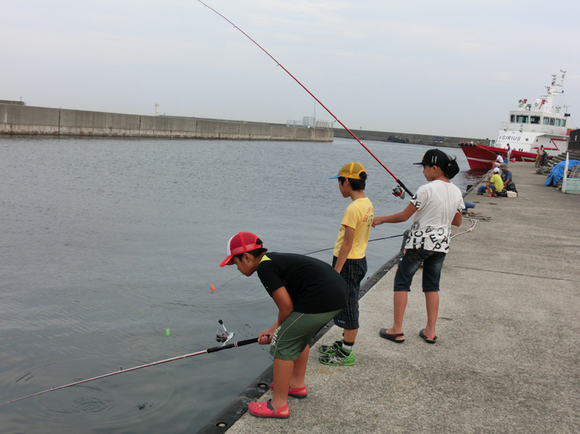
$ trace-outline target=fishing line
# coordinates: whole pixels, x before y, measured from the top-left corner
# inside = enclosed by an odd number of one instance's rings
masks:
[[[70,387],[116,375],[134,371],[141,369],[191,357],[203,354],[207,354],[235,347],[239,347],[258,342],[258,337],[231,343],[227,343],[233,338],[234,333],[228,332],[221,318],[219,321],[224,331],[216,333],[216,340],[223,343],[221,345],[196,352],[182,355],[170,358],[125,369],[121,369],[110,373],[82,380],[44,390],[2,403],[0,407],[5,405],[50,392]]]
[[[368,242],[380,241],[383,240],[395,238],[400,237],[404,235],[404,234],[405,233],[401,234],[390,236],[372,239],[368,240]],[[331,248],[326,248],[306,253],[301,254],[307,256],[326,251],[329,251],[334,249],[334,247],[329,247]],[[226,286],[231,282],[236,279],[242,276],[242,274],[240,274],[218,286],[218,288],[222,288]]]
[[[372,242],[377,241],[389,239],[403,236],[404,234],[405,233],[401,234],[400,234],[392,236],[378,238],[370,240],[368,240],[368,242]],[[322,249],[307,253],[303,254],[306,256],[325,251],[333,250],[336,247],[330,247],[332,248],[328,248]]]
[[[405,186],[403,182],[399,179],[388,169],[386,165],[381,162],[378,157],[374,155],[366,145],[348,128],[310,91],[279,62],[267,51],[259,44],[231,21],[223,15],[202,1],[198,0],[203,5],[208,8],[229,23],[258,47],[280,67],[295,81],[319,104],[362,146],[395,180],[409,195],[413,196],[413,193]]]

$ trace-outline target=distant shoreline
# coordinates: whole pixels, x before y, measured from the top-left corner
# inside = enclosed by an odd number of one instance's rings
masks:
[[[357,130],[352,132],[361,140],[365,140],[382,141],[394,143],[401,143],[418,144],[430,146],[438,146],[459,148],[459,143],[464,142],[485,143],[487,139],[447,136],[439,136],[407,133],[391,132],[384,132],[364,130]],[[341,138],[353,138],[345,129],[334,128],[334,137]]]

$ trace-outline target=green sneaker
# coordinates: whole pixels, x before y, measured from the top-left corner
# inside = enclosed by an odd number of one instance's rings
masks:
[[[342,348],[342,342],[340,341],[336,341],[332,344],[327,346],[325,345],[320,346],[319,349],[320,353],[327,355],[332,355],[336,353],[339,348]]]
[[[350,366],[355,364],[354,352],[352,350],[349,354],[345,354],[340,348],[338,351],[332,354],[321,356],[319,358],[320,363],[327,365],[337,365]]]

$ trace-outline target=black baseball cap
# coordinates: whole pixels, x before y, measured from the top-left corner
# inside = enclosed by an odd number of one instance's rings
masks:
[[[418,165],[422,165],[437,166],[442,168],[446,168],[450,160],[446,153],[440,150],[436,149],[431,149],[426,152],[423,157],[421,162],[413,164]]]

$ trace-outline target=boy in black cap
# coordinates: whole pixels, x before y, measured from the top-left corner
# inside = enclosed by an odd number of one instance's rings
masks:
[[[247,232],[239,232],[228,241],[228,255],[220,266],[235,265],[242,274],[250,276],[257,271],[259,278],[279,309],[277,321],[269,328],[259,334],[258,343],[263,345],[271,344],[270,353],[274,358],[273,369],[274,376],[272,399],[261,403],[253,402],[249,404],[248,409],[251,414],[258,417],[287,418],[290,414],[287,402],[287,397],[304,398],[308,395],[305,384],[305,375],[310,345],[315,334],[345,307],[347,302],[347,285],[331,266],[320,260],[297,254],[268,253],[260,239],[254,234]]]
[[[460,171],[455,159],[451,160],[445,153],[437,149],[426,151],[421,163],[414,163],[423,165],[423,173],[428,183],[420,187],[410,201],[409,205],[401,212],[387,216],[375,217],[373,226],[385,223],[396,223],[406,221],[414,215],[413,224],[405,241],[405,253],[399,264],[394,281],[394,322],[391,328],[382,328],[379,333],[381,337],[401,344],[405,339],[402,331],[403,317],[413,276],[423,263],[423,290],[426,298],[427,326],[418,333],[427,343],[435,344],[437,337],[435,332],[439,303],[439,286],[441,270],[449,245],[451,234],[451,225],[460,226],[462,219],[462,210],[465,208],[461,191],[449,181]]]

